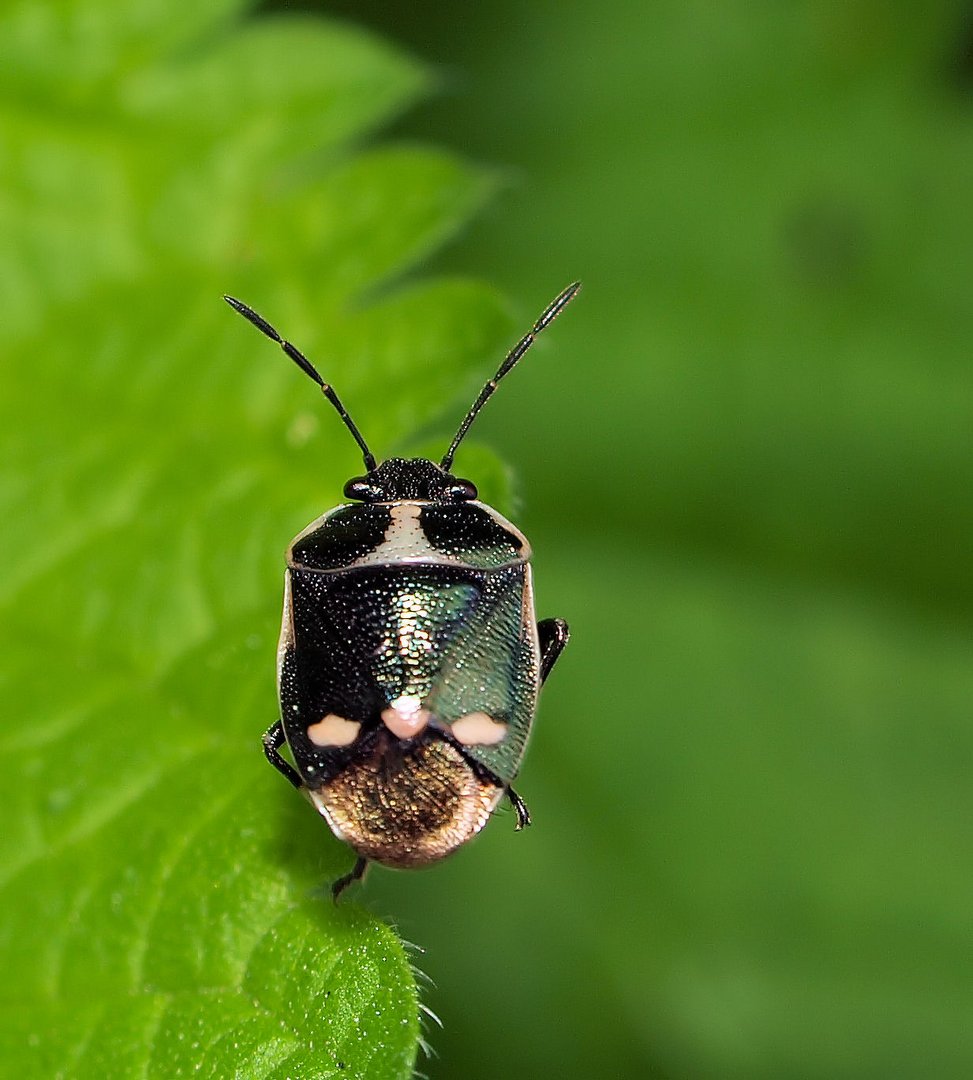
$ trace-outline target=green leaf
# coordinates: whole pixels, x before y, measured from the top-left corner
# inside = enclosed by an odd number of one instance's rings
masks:
[[[0,17],[1,83],[0,286],[7,339],[0,404],[0,514],[11,527],[0,533],[4,828],[0,833],[0,988],[4,1016],[0,1058],[16,1076],[404,1077],[411,1074],[420,1035],[413,970],[394,932],[350,903],[332,904],[326,885],[351,865],[351,854],[264,763],[258,736],[275,719],[274,658],[283,550],[291,536],[340,497],[342,482],[362,468],[352,439],[290,363],[220,301],[222,291],[243,295],[309,353],[334,384],[378,453],[401,448],[501,354],[511,326],[493,291],[458,279],[392,284],[462,226],[492,192],[493,178],[441,152],[402,146],[351,152],[352,144],[430,84],[416,63],[354,29],[308,20],[227,21],[233,6],[213,0],[186,8],[79,1],[57,5],[59,18],[31,4],[11,4]]]

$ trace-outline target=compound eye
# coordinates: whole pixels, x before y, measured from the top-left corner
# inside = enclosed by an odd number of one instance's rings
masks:
[[[447,497],[452,501],[460,502],[473,500],[477,498],[478,492],[474,484],[467,480],[459,479],[454,481],[447,487],[446,492]]]
[[[365,501],[374,501],[380,498],[382,494],[381,488],[366,477],[356,477],[348,481],[344,487],[344,497],[351,499]]]

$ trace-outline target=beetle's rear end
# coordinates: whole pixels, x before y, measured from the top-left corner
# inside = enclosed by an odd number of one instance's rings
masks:
[[[326,819],[337,836],[350,844],[362,857],[395,867],[411,869],[443,858],[476,834],[486,823],[504,792],[493,780],[480,779],[458,750],[432,732],[407,743],[379,732],[373,742],[356,753],[343,771],[309,794],[312,801]]]

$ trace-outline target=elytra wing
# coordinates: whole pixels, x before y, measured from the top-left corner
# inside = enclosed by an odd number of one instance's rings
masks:
[[[440,651],[437,678],[430,694],[430,710],[448,725],[472,713],[482,713],[508,727],[506,737],[496,745],[466,746],[464,751],[508,785],[515,778],[524,752],[537,701],[539,685],[539,652],[533,614],[529,565],[522,564],[482,575],[482,592],[457,633]]]
[[[347,760],[348,750],[316,748],[307,738],[307,727],[331,712],[362,724],[363,734],[381,724],[381,711],[397,698],[407,695],[419,697],[437,720],[447,725],[471,713],[482,712],[509,727],[505,740],[496,746],[467,746],[467,752],[507,784],[513,779],[521,760],[536,701],[539,678],[538,650],[530,600],[530,571],[526,563],[493,570],[424,565],[372,567],[335,573],[289,570],[293,630],[282,648],[280,681],[282,722],[298,766],[307,781],[323,783]]]

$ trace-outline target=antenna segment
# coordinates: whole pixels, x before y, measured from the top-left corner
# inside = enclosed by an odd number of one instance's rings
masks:
[[[355,424],[345,409],[331,385],[326,383],[310,361],[293,345],[282,338],[275,328],[246,304],[230,296],[223,296],[227,303],[269,338],[279,344],[285,354],[310,378],[320,387],[324,395],[334,407],[350,432],[363,453],[364,463],[368,473],[374,472],[377,466],[376,461]]]
[[[562,291],[550,304],[528,332],[507,355],[492,379],[485,384],[460,426],[441,462],[441,468],[448,473],[451,468],[455,452],[475,419],[485,404],[496,390],[499,383],[513,368],[529,349],[541,332],[546,329],[580,290],[581,286],[580,282],[575,282]]]

